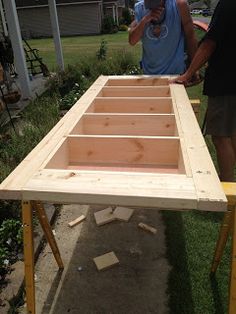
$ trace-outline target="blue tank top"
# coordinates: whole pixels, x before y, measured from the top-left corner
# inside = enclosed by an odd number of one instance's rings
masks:
[[[142,66],[144,74],[149,74],[153,75],[158,74],[180,74],[184,72],[186,67],[185,65],[184,44],[184,35],[181,24],[181,19],[176,2],[176,0],[166,0],[165,7],[165,18],[161,25],[153,25],[152,23],[148,23],[145,27],[142,39],[142,47],[143,51],[142,56]],[[135,13],[136,21],[139,22],[150,10],[145,9],[144,0],[141,0],[135,4]]]

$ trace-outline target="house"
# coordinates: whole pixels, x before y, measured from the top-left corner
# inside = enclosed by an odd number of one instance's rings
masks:
[[[116,23],[118,21],[119,11],[118,6],[122,7],[123,0],[94,0],[0,0],[0,23],[1,21],[0,33],[10,37],[14,54],[14,62],[19,78],[19,83],[22,94],[22,99],[26,100],[31,98],[33,94],[32,88],[30,82],[25,56],[21,33],[24,35],[25,39],[31,38],[50,37],[54,38],[56,61],[59,69],[64,70],[64,62],[60,37],[65,36],[95,34],[99,34],[101,30],[104,13],[109,15],[109,11]]]
[[[58,20],[61,36],[87,35],[92,34],[98,34],[101,32],[102,22],[104,14],[111,15],[116,23],[118,23],[118,18],[122,11],[118,8],[124,7],[124,1],[112,0],[56,0]],[[22,33],[25,38],[29,38],[52,37],[52,31],[50,21],[50,17],[48,5],[48,0],[16,0],[16,5],[20,26]]]

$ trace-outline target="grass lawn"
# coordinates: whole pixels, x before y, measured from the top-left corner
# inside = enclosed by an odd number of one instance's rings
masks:
[[[107,51],[108,57],[115,53],[119,52],[123,50],[129,51],[134,54],[137,59],[137,65],[141,55],[141,45],[137,44],[135,48],[129,45],[128,40],[128,32],[118,32],[120,33],[112,34],[101,35],[91,36],[86,36],[68,37],[62,38],[62,46],[65,65],[69,64],[73,64],[77,63],[80,58],[91,55],[96,55],[96,53],[100,47],[102,39],[106,41],[108,49]],[[51,70],[56,69],[56,60],[54,44],[53,39],[40,39],[30,40],[29,43],[32,48],[36,48],[40,50],[40,55]]]
[[[222,219],[222,213],[196,212],[174,212],[164,211],[163,215],[166,227],[167,249],[167,255],[172,268],[170,275],[169,282],[170,307],[171,313],[178,314],[200,314],[227,313],[228,291],[228,279],[230,266],[229,262],[230,248],[228,243],[221,263],[214,280],[210,280],[209,273],[218,234],[220,223]],[[128,32],[121,32],[116,34],[96,36],[86,36],[62,38],[62,42],[65,64],[74,64],[80,59],[92,54],[95,55],[100,46],[102,38],[107,42],[108,52],[108,57],[114,52],[118,52],[124,49],[133,53],[137,59],[137,66],[140,59],[141,44],[131,47],[128,43]],[[44,62],[52,69],[56,67],[54,47],[52,39],[43,39],[39,40],[29,40],[31,47],[39,49]],[[206,97],[202,95],[202,84],[186,89],[190,98],[200,98],[201,102],[201,122],[204,116],[206,105]],[[214,150],[210,141],[206,139],[213,160],[216,166]]]

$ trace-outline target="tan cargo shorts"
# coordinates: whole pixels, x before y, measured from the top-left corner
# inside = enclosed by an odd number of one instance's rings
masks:
[[[236,95],[228,95],[224,96],[208,97],[208,105],[206,117],[206,131],[205,133],[210,135],[217,136],[223,136],[230,137],[236,134]]]

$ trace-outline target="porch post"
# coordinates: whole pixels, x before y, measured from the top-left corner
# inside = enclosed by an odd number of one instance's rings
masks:
[[[14,63],[16,67],[20,85],[23,99],[29,99],[32,95],[27,67],[25,57],[19,23],[16,7],[15,0],[3,0],[4,7],[5,11],[9,34],[14,53]]]
[[[60,70],[64,70],[64,62],[63,58],[61,42],[60,37],[60,33],[58,19],[57,13],[56,4],[55,0],[48,0],[50,16],[52,28],[53,35],[55,48],[57,64],[59,66]]]
[[[0,11],[2,22],[3,29],[5,37],[6,36],[8,36],[8,32],[6,23],[5,16],[2,3],[2,0],[0,0]]]

